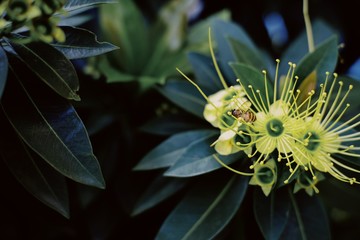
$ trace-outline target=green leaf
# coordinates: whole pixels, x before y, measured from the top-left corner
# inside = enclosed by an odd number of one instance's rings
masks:
[[[188,131],[196,129],[200,129],[204,128],[204,127],[201,121],[194,121],[194,118],[189,114],[180,112],[175,114],[168,114],[154,118],[149,121],[140,128],[143,131],[151,134],[162,135],[171,135],[186,131]]]
[[[113,0],[67,0],[63,8],[64,10],[69,11],[73,11],[78,10],[83,8],[87,8],[95,6],[99,4],[110,3],[117,3],[117,1]]]
[[[195,75],[198,85],[202,88],[205,93],[209,90],[208,92],[210,93],[214,93],[218,91],[223,88],[223,87],[214,67],[213,63],[210,57],[209,57],[205,55],[193,52],[192,52],[188,54],[189,63],[190,62],[191,63],[193,71]]]
[[[152,183],[150,183],[148,187],[137,202],[133,210],[131,215],[134,216],[139,214],[155,206],[173,195],[180,190],[186,185],[187,181],[186,179],[164,177],[161,175],[155,179]]]
[[[147,170],[160,168],[167,167],[171,166],[179,160],[183,154],[185,152],[193,145],[208,138],[217,134],[217,131],[211,130],[197,130],[195,131],[190,131],[177,134],[174,135],[169,138],[156,147],[145,156],[134,168],[134,170]]]
[[[2,125],[1,144],[1,150],[0,152],[3,159],[14,176],[23,186],[23,187],[35,197],[46,205],[58,212],[65,217],[69,219],[69,207],[67,185],[64,177],[55,171],[47,164],[30,152],[30,151],[19,138],[13,130],[12,127],[6,119],[1,109],[1,121]]]
[[[203,113],[206,102],[196,88],[188,82],[184,80],[168,80],[164,86],[157,88],[161,94],[162,94],[175,104],[198,117],[203,118]]]
[[[8,60],[5,52],[1,46],[0,47],[0,100],[3,93],[5,87],[6,79],[7,81],[8,67]]]
[[[244,88],[247,92],[249,96],[253,96],[253,93],[249,90],[248,85],[252,86],[254,91],[259,90],[260,90],[260,92],[263,97],[263,101],[266,102],[265,98],[266,94],[266,90],[264,78],[264,74],[252,67],[245,64],[239,63],[229,63],[232,68],[236,76],[240,81]],[[267,81],[267,90],[270,101],[273,99],[273,94],[274,94],[272,85],[270,83],[268,78]]]
[[[207,53],[209,52],[208,37],[209,26],[211,26],[213,21],[217,19],[225,21],[230,21],[231,17],[231,13],[228,9],[224,9],[200,21],[198,21],[193,25],[190,28],[187,35],[187,41],[190,43],[186,46],[188,50],[200,52]]]
[[[89,185],[104,188],[104,182],[97,159],[93,154],[91,145],[86,131],[82,122],[72,106],[67,101],[51,91],[41,82],[31,78],[33,75],[26,67],[21,65],[22,71],[17,73],[11,68],[11,77],[7,85],[7,90],[3,96],[2,103],[2,107],[11,124],[15,129],[17,133],[28,146],[39,155],[53,167],[64,175],[78,182]]]
[[[248,178],[235,175],[229,179],[224,177],[218,178],[216,180],[207,178],[197,184],[185,197],[166,219],[156,237],[157,240],[172,240],[179,239],[183,240],[214,239],[228,224],[238,210],[242,202],[246,192],[248,183]]]
[[[214,36],[217,48],[218,61],[223,73],[226,77],[226,79],[235,79],[234,74],[228,63],[236,60],[234,53],[227,38],[231,37],[236,40],[240,42],[249,48],[256,49],[255,45],[251,39],[242,27],[232,22],[228,22],[220,20],[214,20],[212,26],[213,30],[212,32]]]
[[[145,20],[141,12],[132,0],[126,0],[124,1],[120,1],[116,4],[107,4],[100,7],[100,22],[102,34],[106,40],[120,47],[119,50],[108,55],[110,62],[117,68],[127,73],[138,75],[143,71],[144,66],[146,66],[148,62],[149,50],[153,49],[149,46],[148,35],[148,31]]]
[[[136,79],[136,76],[132,75],[133,74],[123,72],[118,69],[120,68],[113,67],[108,58],[104,57],[102,57],[97,60],[99,65],[98,66],[102,74],[104,74],[108,83],[124,82],[128,82],[133,81]]]
[[[324,73],[328,72],[332,73],[336,67],[338,55],[338,41],[336,36],[333,36],[323,43],[316,48],[313,52],[306,55],[298,64],[295,70],[295,74],[299,77],[300,82],[305,79],[314,71],[316,71],[317,79],[322,80],[319,82],[323,82],[325,80],[326,74]]]
[[[288,220],[290,208],[290,202],[288,193],[286,188],[281,188],[271,192],[271,193],[267,198],[259,187],[254,190],[254,212],[256,220],[265,239],[272,240],[277,240],[282,233]]]
[[[79,89],[79,81],[75,70],[71,62],[60,52],[50,45],[43,42],[31,42],[27,44],[20,44],[12,42],[11,44],[18,55],[19,59],[25,63],[37,76],[61,96],[68,99],[79,100],[81,99],[76,93]]]
[[[165,176],[180,177],[190,177],[199,175],[207,173],[223,167],[216,161],[213,155],[216,154],[224,163],[228,165],[236,161],[245,157],[245,154],[242,152],[226,156],[221,156],[217,154],[213,147],[209,146],[217,139],[218,136],[214,136],[213,134],[205,138],[193,143],[183,152],[179,158],[164,174]]]
[[[286,50],[281,57],[281,61],[285,63],[291,62],[298,63],[309,51],[306,31],[304,30],[289,46]],[[337,32],[325,22],[317,19],[318,20],[313,21],[312,27],[315,46],[317,46],[323,42],[331,37],[331,36]],[[289,65],[285,64],[280,66],[279,74],[286,74],[288,66]]]
[[[347,183],[339,181],[340,180],[330,177],[323,181],[319,182],[318,187],[320,191],[321,196],[323,200],[326,205],[333,208],[337,208],[350,213],[358,215],[360,214],[360,204],[359,206],[360,198],[360,190],[357,185],[351,185]],[[340,196],[342,197],[335,197]]]
[[[99,42],[95,34],[87,30],[81,28],[69,27],[62,27],[62,30],[66,33],[66,38],[65,42],[61,43],[55,43],[51,45],[64,54],[65,57],[69,59],[74,59],[85,58],[102,54],[118,49],[118,47],[106,42]]]
[[[284,231],[280,239],[287,240],[302,239],[300,240],[311,239],[325,239],[323,240],[331,239],[330,233],[330,229],[328,219],[326,215],[325,209],[320,200],[317,196],[310,196],[305,193],[305,191],[301,191],[296,194],[293,194],[289,187],[288,195],[289,193],[291,207],[290,212],[289,219]]]
[[[234,60],[238,63],[242,63],[253,67],[257,69],[264,70],[266,67],[266,65],[262,59],[262,55],[256,48],[250,47],[246,44],[233,38],[234,37],[228,37],[228,41],[233,52]]]

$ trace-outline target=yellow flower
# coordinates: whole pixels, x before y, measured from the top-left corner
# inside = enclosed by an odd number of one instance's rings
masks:
[[[349,166],[337,160],[336,156],[351,157],[359,158],[360,156],[356,151],[360,149],[359,144],[360,136],[360,132],[354,132],[352,129],[360,124],[358,120],[360,113],[343,123],[341,119],[350,105],[345,103],[347,96],[353,87],[351,84],[343,97],[342,94],[343,82],[339,80],[337,92],[336,89],[337,75],[335,74],[330,88],[327,87],[328,83],[329,73],[327,73],[325,83],[321,85],[321,91],[318,99],[312,106],[308,108],[301,115],[305,120],[305,127],[302,132],[302,136],[296,144],[293,154],[294,156],[294,161],[297,166],[305,166],[305,170],[309,169],[314,179],[316,178],[315,170],[322,172],[327,172],[337,179],[351,184],[356,183],[360,184],[354,177],[350,177],[344,174],[341,169],[351,172],[360,173],[360,171]],[[336,91],[335,98],[331,95]]]
[[[264,163],[271,153],[277,150],[278,156],[278,161],[285,159],[290,167],[291,158],[296,139],[303,127],[303,119],[296,117],[299,113],[299,109],[304,103],[298,105],[296,101],[298,98],[300,92],[295,90],[296,82],[298,78],[294,75],[296,65],[292,63],[289,63],[289,69],[287,74],[279,96],[277,95],[278,71],[280,61],[276,59],[277,63],[273,92],[272,91],[273,98],[270,100],[270,90],[268,89],[266,71],[263,71],[264,77],[265,92],[263,93],[257,89],[253,89],[252,85],[248,85],[247,97],[258,112],[256,114],[256,120],[253,124],[252,128],[253,132],[249,134],[255,139],[256,150],[247,156],[250,158],[256,157],[255,163],[249,167],[254,168],[259,162]],[[241,84],[241,79],[237,80]],[[309,101],[308,97],[305,101]]]
[[[262,165],[256,165],[254,169],[254,174],[251,178],[249,184],[252,185],[256,185],[260,186],[264,194],[267,196],[269,195],[272,189],[276,182],[277,178],[277,170],[275,161],[271,157],[266,163]]]
[[[315,178],[308,174],[310,172],[306,171],[302,171],[297,177],[296,182],[294,186],[294,190],[293,192],[295,193],[301,190],[302,189],[304,189],[306,193],[310,196],[311,196],[315,193],[319,193],[319,191],[317,187],[316,186],[317,183],[325,178],[320,172],[316,172],[316,178]]]

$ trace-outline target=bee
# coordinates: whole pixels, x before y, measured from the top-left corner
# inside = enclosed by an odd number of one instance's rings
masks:
[[[244,111],[246,110],[237,109],[233,109],[232,111],[231,109],[231,113],[234,117],[239,119],[239,118],[248,123],[252,123],[256,121],[256,117],[255,113],[252,112],[248,110]]]

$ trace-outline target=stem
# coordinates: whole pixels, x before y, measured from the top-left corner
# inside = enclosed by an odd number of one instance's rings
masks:
[[[314,46],[314,42],[312,28],[310,19],[309,15],[308,6],[308,0],[303,0],[303,13],[304,17],[305,25],[307,36],[309,52],[313,52],[315,48]]]

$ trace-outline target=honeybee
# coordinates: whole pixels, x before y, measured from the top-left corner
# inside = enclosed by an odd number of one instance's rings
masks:
[[[232,111],[231,109],[231,113],[235,118],[239,118],[248,123],[252,123],[256,121],[256,117],[255,113],[252,112],[248,110],[244,111],[246,110],[237,109],[233,109]]]

